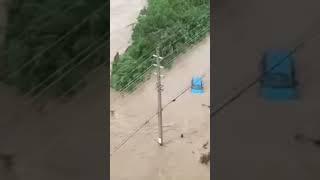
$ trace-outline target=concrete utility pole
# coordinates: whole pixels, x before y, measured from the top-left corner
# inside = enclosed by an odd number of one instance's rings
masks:
[[[152,64],[157,67],[157,74],[156,72],[157,78],[157,82],[158,100],[158,127],[159,133],[158,142],[161,147],[163,143],[163,139],[162,122],[162,100],[161,93],[163,89],[162,90],[161,77],[162,79],[161,70],[163,68],[160,64],[160,60],[164,59],[159,55],[159,48],[157,48],[156,53],[157,54],[152,56],[155,57],[157,62],[157,64]]]

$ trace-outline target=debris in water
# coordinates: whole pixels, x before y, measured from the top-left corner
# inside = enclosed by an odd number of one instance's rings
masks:
[[[114,110],[110,110],[111,116],[112,117],[114,117],[115,113],[115,111]]]
[[[9,173],[10,170],[11,171],[14,165],[14,155],[10,154],[0,154],[0,161],[1,159],[4,163],[5,167]]]
[[[295,140],[301,143],[305,143],[308,142],[312,143],[316,146],[320,147],[320,139],[311,138],[307,137],[303,134],[298,133],[298,135],[297,133],[294,137]]]
[[[203,145],[202,147],[205,149],[207,149],[208,141],[204,144]]]
[[[209,107],[207,108],[211,109],[211,106],[210,105],[202,104],[202,106]]]
[[[203,164],[208,165],[210,161],[210,151],[206,154],[202,154],[200,158],[200,163]]]

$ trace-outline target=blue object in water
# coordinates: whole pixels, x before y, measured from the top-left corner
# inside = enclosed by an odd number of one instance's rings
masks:
[[[288,100],[293,100],[298,98],[297,83],[295,75],[295,61],[293,57],[289,53],[291,52],[284,50],[270,50],[265,53],[263,57],[262,64],[262,69],[263,77],[261,81],[261,94],[265,99],[270,100],[281,100],[279,101]]]
[[[196,76],[192,78],[191,85],[191,92],[194,94],[203,94],[204,92],[203,86],[203,82],[202,77],[200,77]]]

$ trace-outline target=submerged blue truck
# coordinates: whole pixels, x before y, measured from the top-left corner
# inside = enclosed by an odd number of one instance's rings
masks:
[[[263,98],[269,100],[277,100],[281,101],[290,100],[294,100],[298,98],[298,93],[297,86],[298,84],[296,79],[295,60],[288,50],[269,50],[264,53],[261,64],[262,77],[260,81],[260,93]]]
[[[191,81],[191,93],[194,94],[203,94],[204,92],[203,81],[202,77],[198,76],[194,76]]]

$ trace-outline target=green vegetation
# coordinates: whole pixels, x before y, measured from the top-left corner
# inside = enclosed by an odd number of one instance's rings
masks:
[[[159,47],[160,55],[166,58],[160,63],[165,67],[169,68],[176,55],[180,54],[187,48],[203,39],[209,30],[210,18],[209,16],[210,10],[209,0],[148,0],[148,8],[142,10],[138,19],[138,21],[133,30],[132,43],[125,53],[114,59],[112,68],[111,83],[111,87],[119,91],[127,91],[129,92],[135,89],[137,85],[149,77],[149,73],[144,73],[156,62],[151,57],[155,52],[157,47]]]
[[[92,69],[105,62],[107,58],[106,56],[107,18],[105,0],[69,0],[65,1],[57,0],[13,0],[10,5],[9,14],[9,21],[6,39],[6,53],[1,55],[5,58],[4,71],[1,75],[3,81],[20,89],[23,93],[31,91],[30,95],[35,95],[52,83],[57,80],[49,90],[50,94],[59,95],[69,89],[86,74]],[[76,65],[81,62],[84,61],[82,64]],[[68,33],[71,29],[73,32]]]

